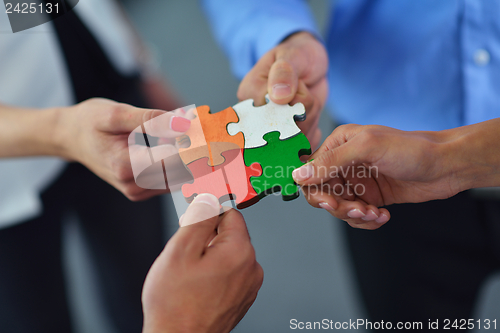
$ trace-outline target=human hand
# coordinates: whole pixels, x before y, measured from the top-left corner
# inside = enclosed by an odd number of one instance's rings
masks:
[[[177,153],[173,138],[181,135],[190,127],[190,121],[182,117],[182,111],[168,112],[156,110],[142,109],[104,99],[91,99],[71,107],[61,110],[56,132],[60,143],[63,148],[60,155],[64,158],[82,163],[93,172],[116,188],[132,201],[143,200],[167,191],[163,174],[145,174],[146,181],[154,182],[159,179],[163,182],[163,189],[152,190],[139,187],[136,183],[130,159],[150,164],[150,153],[158,160],[169,158],[169,164],[165,169],[174,171],[185,170]],[[142,132],[141,127],[150,135],[162,138],[164,145],[150,148],[134,144],[134,135],[129,135],[134,131]],[[177,177],[188,177],[188,175],[180,174]],[[162,188],[152,186],[148,188]]]
[[[232,209],[219,216],[219,203],[217,198],[210,194],[200,194],[193,201],[181,219],[181,227],[172,238],[150,269],[144,285],[142,297],[144,316],[144,333],[158,332],[207,333],[219,333],[230,332],[244,316],[254,301],[263,282],[263,271],[256,258],[243,217],[240,213]]]
[[[460,183],[452,169],[449,146],[449,132],[428,132],[418,131],[412,132],[402,131],[382,126],[343,125],[337,128],[311,157],[313,161],[294,171],[293,175],[296,182],[301,185],[305,196],[312,206],[326,209],[332,215],[347,222],[354,227],[366,229],[376,229],[391,219],[388,209],[379,207],[397,203],[414,203],[451,197],[460,191]]]
[[[317,147],[321,140],[321,132],[318,127],[319,118],[328,94],[328,86],[326,76],[328,68],[328,58],[324,46],[310,34],[306,32],[299,32],[290,36],[277,46],[264,55],[244,78],[239,87],[237,95],[240,100],[253,99],[256,106],[265,104],[265,95],[269,92],[270,99],[277,104],[288,104],[303,103],[306,110],[306,121],[296,123],[309,140],[313,149]]]

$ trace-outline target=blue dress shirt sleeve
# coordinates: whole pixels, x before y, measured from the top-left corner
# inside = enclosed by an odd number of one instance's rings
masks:
[[[301,0],[203,0],[203,8],[211,24],[215,37],[230,59],[232,71],[238,78],[242,78],[264,54],[277,45],[290,34],[300,31],[307,31],[319,37],[319,34],[312,14],[306,2]]]
[[[329,103],[332,116],[340,123],[377,124],[408,130],[441,130],[480,122],[500,116],[500,19],[500,1],[486,1],[470,0],[458,1],[414,0],[335,0],[330,13],[325,42],[329,57]],[[233,72],[239,77],[243,77],[264,54],[293,32],[308,31],[318,36],[313,17],[306,1],[296,0],[204,0],[204,8],[214,30],[216,38],[230,59]]]

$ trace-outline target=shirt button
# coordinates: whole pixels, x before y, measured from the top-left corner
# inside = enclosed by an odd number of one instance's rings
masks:
[[[484,49],[478,49],[474,54],[474,62],[479,66],[483,66],[487,65],[490,61],[490,55],[488,51]]]

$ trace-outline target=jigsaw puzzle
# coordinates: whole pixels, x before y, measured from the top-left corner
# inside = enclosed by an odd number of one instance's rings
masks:
[[[218,197],[221,202],[233,199],[236,203],[238,208],[245,208],[257,202],[260,199],[249,181],[250,177],[257,177],[263,174],[259,163],[252,163],[248,166],[245,165],[243,154],[241,149],[235,149],[223,152],[226,162],[220,165],[210,167],[207,163],[208,157],[202,158],[187,165],[192,174],[194,179],[193,183],[184,184],[182,187],[183,194],[190,203],[198,193],[211,193]]]
[[[280,133],[276,131],[265,134],[263,139],[268,143],[263,147],[244,149],[244,160],[247,165],[253,165],[258,162],[261,166],[263,171],[263,175],[251,178],[251,184],[260,198],[277,191],[280,191],[284,201],[295,199],[299,196],[298,188],[292,177],[292,171],[304,164],[300,159],[300,156],[311,154],[311,148],[309,142],[303,133],[300,133],[291,138],[284,140],[279,139]]]
[[[242,132],[244,136],[244,149],[253,148],[267,145],[263,138],[266,133],[276,131],[280,132],[279,140],[284,140],[300,133],[300,130],[294,120],[305,120],[306,111],[302,103],[298,103],[293,106],[276,104],[270,100],[268,95],[266,95],[267,104],[257,107],[254,106],[252,99],[246,100],[234,105],[234,109],[239,119],[239,123],[228,123],[226,132],[230,135],[237,135]]]
[[[294,120],[305,120],[305,110],[302,104],[298,103],[293,106],[275,104],[266,95],[267,105],[255,107],[250,99],[213,114],[208,106],[198,107],[195,112],[196,118],[192,120],[191,126],[184,136],[178,139],[179,153],[183,162],[192,174],[194,181],[183,185],[182,192],[188,202],[192,201],[198,193],[211,193],[216,195],[221,203],[233,199],[239,208],[245,208],[257,202],[266,195],[280,190],[284,200],[291,200],[299,196],[298,189],[291,176],[292,171],[303,165],[299,156],[311,154],[311,148],[307,139],[297,126]]]
[[[222,111],[212,114],[208,106],[199,106],[194,112],[195,118],[191,121],[191,125],[188,131],[178,141],[183,146],[187,136],[190,143],[189,147],[179,148],[179,153],[183,162],[187,165],[192,162],[204,157],[209,157],[208,165],[215,166],[225,163],[221,152],[234,149],[240,149],[244,147],[244,138],[242,133],[231,137],[226,131],[226,124],[230,122],[235,122],[239,120],[233,108],[230,107]]]

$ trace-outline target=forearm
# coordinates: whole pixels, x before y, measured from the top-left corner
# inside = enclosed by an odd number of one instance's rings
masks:
[[[0,158],[31,156],[60,156],[61,152],[61,143],[57,140],[58,135],[57,130],[60,110],[55,108],[41,110],[22,108],[17,108],[0,104]]]
[[[442,151],[450,173],[454,179],[459,185],[460,190],[465,190],[473,188],[485,187],[500,186],[500,118],[495,119],[472,125],[457,128],[440,132],[446,138],[445,140]]]

